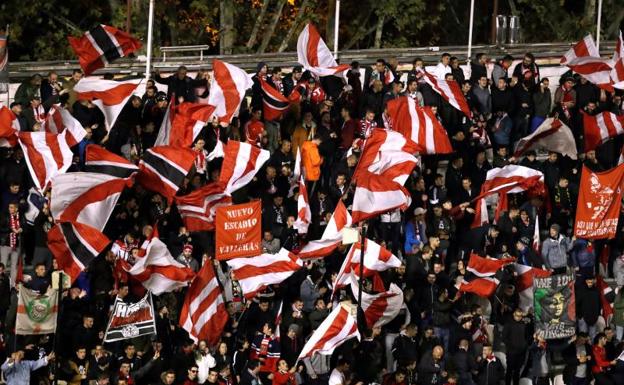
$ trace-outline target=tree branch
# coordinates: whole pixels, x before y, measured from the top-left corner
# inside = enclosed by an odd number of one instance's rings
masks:
[[[265,31],[264,36],[259,48],[258,47],[257,53],[264,53],[269,44],[274,33],[276,27],[278,23],[284,7],[288,0],[278,0],[278,4],[272,20],[269,26],[267,31]]]
[[[265,16],[267,10],[270,2],[270,0],[265,0],[262,5],[260,13],[254,24],[253,28],[248,41],[247,40],[246,47],[247,49],[251,49],[256,41],[258,32],[262,23],[263,23]]]

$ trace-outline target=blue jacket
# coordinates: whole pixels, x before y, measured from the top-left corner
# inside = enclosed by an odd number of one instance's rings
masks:
[[[44,357],[36,361],[24,360],[17,362],[9,363],[8,359],[2,364],[1,368],[7,381],[7,385],[30,385],[30,376],[31,372],[40,368],[48,364],[47,357]]]
[[[590,250],[587,248],[588,242],[582,239],[577,239],[573,245],[571,254],[574,267],[589,268],[595,266],[596,257],[594,249]]]
[[[405,237],[404,250],[406,254],[412,254],[412,247],[415,245],[421,248],[425,244],[427,243],[427,237],[425,231],[425,227],[423,223],[418,224],[418,233],[413,221],[408,221],[405,227]]]

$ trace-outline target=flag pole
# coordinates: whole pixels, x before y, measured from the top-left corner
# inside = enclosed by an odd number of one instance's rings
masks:
[[[602,6],[603,2],[602,0],[598,0],[597,21],[596,42],[596,46],[599,51],[600,48],[600,36],[601,22]]]
[[[10,83],[8,73],[8,61],[7,59],[6,69],[7,77],[6,82],[7,80],[7,90],[6,95],[7,93],[6,99],[7,97],[6,104],[7,108],[10,107]],[[5,47],[7,58],[9,53],[8,50],[9,34],[9,30],[10,24],[8,24],[7,23],[5,32],[6,40],[6,45]]]
[[[468,37],[467,58],[467,64],[470,64],[471,60],[472,42],[473,27],[474,17],[474,0],[471,0],[470,10],[469,25]]]
[[[337,60],[338,58],[338,47],[339,29],[340,7],[340,0],[336,0],[335,10],[335,14],[334,37],[334,59]]]
[[[154,0],[150,0],[149,4],[148,25],[147,49],[147,53],[145,77],[146,83],[149,79],[151,74],[151,67],[152,45],[153,29],[154,7]]]
[[[357,317],[356,315],[358,329],[362,335],[365,330],[367,335],[369,329],[367,323],[364,311],[362,307],[362,298],[364,275],[364,264],[365,246],[366,226],[363,222],[360,227],[360,259],[359,274],[358,287],[357,310]]]

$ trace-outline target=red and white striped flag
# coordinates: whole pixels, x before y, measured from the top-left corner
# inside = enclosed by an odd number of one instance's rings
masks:
[[[335,349],[349,339],[357,337],[360,340],[360,334],[358,330],[354,307],[341,303],[331,312],[313,333],[304,346],[297,360],[312,356],[315,352],[323,355],[331,355]]]
[[[184,287],[192,280],[195,275],[193,270],[176,261],[167,248],[167,247],[158,237],[154,237],[148,242],[146,253],[144,257],[138,259],[132,267],[124,261],[124,270],[135,279],[142,283],[142,285],[156,295],[159,295],[165,292],[170,292],[179,288]]]
[[[256,257],[242,258],[236,258],[225,261],[232,270],[233,278],[237,280],[245,297],[249,299],[253,298],[259,292],[263,290],[269,285],[278,284],[284,281],[303,266],[303,262],[295,255],[289,251],[282,248],[277,254],[262,254]]]
[[[608,91],[613,91],[611,78],[611,74],[613,63],[610,59],[602,59],[599,52],[591,35],[588,35],[569,50],[566,53],[562,58],[560,63],[567,66],[573,71],[581,75],[591,82]]]
[[[624,89],[624,41],[622,36],[622,32],[620,30],[613,57],[613,68],[610,75],[613,83],[613,87],[619,89]]]
[[[441,95],[443,99],[455,108],[461,111],[470,119],[472,119],[472,114],[468,104],[459,84],[455,81],[448,81],[436,78],[435,76],[426,72],[422,71],[424,80],[432,87],[434,91]]]
[[[303,176],[301,176],[299,186],[299,194],[297,204],[297,217],[294,223],[293,227],[297,230],[299,234],[305,234],[308,232],[308,228],[311,222],[311,210],[309,204],[309,200],[306,186],[305,185],[305,181]]]
[[[277,90],[264,80],[260,78],[260,82],[263,100],[263,116],[266,121],[278,120],[289,107],[289,100]]]
[[[264,164],[269,159],[270,155],[269,151],[261,149],[248,143],[229,140],[225,146],[223,165],[221,170],[219,182],[225,186],[225,193],[230,195],[235,191],[243,187],[252,181],[256,174]]]
[[[60,269],[70,276],[73,283],[79,274],[87,268],[93,260],[105,251],[110,242],[108,238],[95,228],[85,224],[73,222],[60,222],[53,226],[47,234],[47,241],[48,247],[54,256]]]
[[[588,57],[600,57],[600,54],[596,46],[591,34],[589,34],[567,51],[561,59],[560,64],[564,65],[576,63],[580,58]]]
[[[50,109],[46,118],[42,125],[43,130],[49,133],[56,134],[60,133],[67,129],[67,133],[66,137],[68,145],[72,147],[80,142],[86,136],[86,132],[81,123],[71,115],[71,113],[62,107],[54,105]]]
[[[416,106],[414,99],[408,96],[404,96],[389,101],[387,105],[387,111],[392,123],[392,128],[414,142],[421,148],[421,152],[425,154],[444,154],[454,152],[446,130],[438,120],[434,114],[430,107],[422,107]]]
[[[8,37],[8,31],[3,31],[0,35],[0,80],[4,80],[2,76],[7,76],[1,73],[7,71],[8,63],[8,51],[7,47]]]
[[[481,277],[490,277],[494,275],[501,269],[505,266],[516,261],[514,258],[509,258],[495,259],[482,257],[476,254],[472,253],[470,256],[468,264],[466,270],[476,276]]]
[[[418,146],[411,141],[407,141],[404,136],[397,132],[380,129],[374,129],[365,143],[360,160],[353,176],[356,184],[352,209],[353,221],[355,223],[397,208],[404,209],[408,207],[411,200],[409,192],[403,186],[413,169],[417,164],[417,160],[412,154],[418,151]]]
[[[127,178],[140,169],[137,166],[124,158],[108,151],[102,147],[94,144],[90,144],[86,146],[85,153],[85,171],[109,175],[114,177],[123,178]]]
[[[214,346],[219,341],[224,328],[228,321],[229,317],[225,307],[222,290],[215,274],[213,264],[208,260],[204,264],[192,282],[186,294],[182,309],[181,308],[179,325],[188,332],[191,338],[196,341],[203,340],[207,341],[209,346]]]
[[[20,145],[23,151],[25,159],[33,181],[38,190],[42,192],[47,188],[52,178],[59,174],[65,173],[72,163],[73,158],[73,154],[66,140],[66,132],[59,134],[52,134],[44,132],[20,132],[18,135]]]
[[[193,143],[203,128],[209,121],[214,112],[215,107],[210,105],[195,103],[185,102],[175,107],[175,113],[169,107],[163,121],[154,146],[159,146],[166,145],[184,147],[191,147]],[[175,104],[172,100],[171,105]]]
[[[79,38],[69,36],[68,38],[70,45],[78,57],[80,65],[84,72],[87,76],[96,70],[101,68],[119,58],[124,57],[141,48],[141,42],[125,32],[110,26],[101,24],[86,32]]]
[[[74,172],[56,175],[51,182],[52,190],[50,204],[50,211],[55,221],[66,222],[77,222],[88,225],[102,232],[124,188],[132,186],[132,180],[113,177],[105,174],[82,172]]]
[[[301,250],[298,254],[298,257],[302,259],[321,258],[331,254],[342,242],[342,231],[344,227],[349,227],[352,223],[352,219],[343,202],[340,199],[321,237],[321,239],[308,242]]]
[[[392,321],[399,313],[403,304],[403,291],[395,284],[391,283],[388,291],[376,294],[370,294],[363,291],[361,304],[366,320],[368,328],[380,327]],[[351,288],[354,298],[358,298],[358,285],[353,279],[351,283]]]
[[[109,131],[114,125],[121,111],[135,91],[142,79],[136,79],[123,81],[105,80],[94,77],[87,77],[82,79],[75,85],[74,90],[77,94],[78,100],[90,100],[101,110],[104,116],[107,130]]]
[[[297,51],[298,61],[304,68],[317,76],[327,76],[340,74],[351,67],[345,64],[341,65],[337,64],[330,50],[320,36],[319,32],[312,24],[308,23],[301,32],[298,38],[297,45]]]
[[[4,106],[0,106],[0,147],[12,147],[16,146],[18,142],[17,135],[20,129],[20,126],[16,116],[8,107]]]
[[[233,65],[214,59],[213,63],[214,79],[211,86],[208,101],[209,105],[215,106],[214,114],[218,117],[221,124],[229,125],[237,112],[243,99],[244,99],[246,90],[252,87],[253,83],[249,75],[243,70]]]
[[[391,268],[397,268],[401,266],[401,261],[388,250],[370,239],[365,239],[364,264],[363,272],[365,277],[369,277],[373,276],[378,272],[385,271]],[[334,287],[334,291],[348,285],[353,282],[353,278],[359,278],[359,272],[361,260],[361,242],[355,242],[351,247],[344,260],[338,273]],[[382,287],[380,291],[384,291]]]
[[[619,116],[611,112],[605,111],[593,116],[583,112],[584,143],[585,151],[595,150],[599,145],[616,136],[624,134],[624,116]]]
[[[497,220],[501,212],[507,210],[507,194],[527,191],[532,194],[540,194],[545,192],[544,180],[544,176],[542,172],[527,167],[515,165],[508,165],[502,168],[495,168],[487,172],[485,181],[481,188],[481,193],[472,201],[477,201],[475,216],[472,227],[478,227],[487,222],[487,216],[483,214],[487,213],[487,207],[485,202],[485,198],[493,194],[498,194],[498,203],[495,216]]]
[[[168,146],[159,146],[148,149],[144,154],[139,164],[139,172],[137,176],[137,182],[150,191],[154,191],[166,197],[171,202],[185,178],[193,166],[196,155],[194,151],[189,148],[185,148]]]
[[[514,266],[516,278],[516,290],[519,295],[519,307],[525,312],[533,307],[533,281],[534,277],[543,278],[547,277],[551,275],[550,271],[523,265],[515,262]]]
[[[175,197],[176,205],[185,225],[190,232],[207,231],[215,231],[214,223],[217,207],[232,205],[232,198],[225,194],[222,185],[218,182],[212,182],[184,196],[179,197]]]
[[[530,150],[534,150],[540,148],[559,153],[565,156],[568,156],[573,159],[577,159],[577,151],[574,137],[569,127],[562,123],[559,119],[553,118],[547,118],[533,133],[520,139],[516,145],[514,156],[517,157]]]

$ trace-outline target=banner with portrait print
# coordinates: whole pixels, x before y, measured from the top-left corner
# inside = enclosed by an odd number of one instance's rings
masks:
[[[574,275],[568,274],[562,274],[543,278],[535,277],[533,281],[535,328],[545,340],[552,339],[566,338],[575,334],[576,321],[574,288],[575,280]]]

